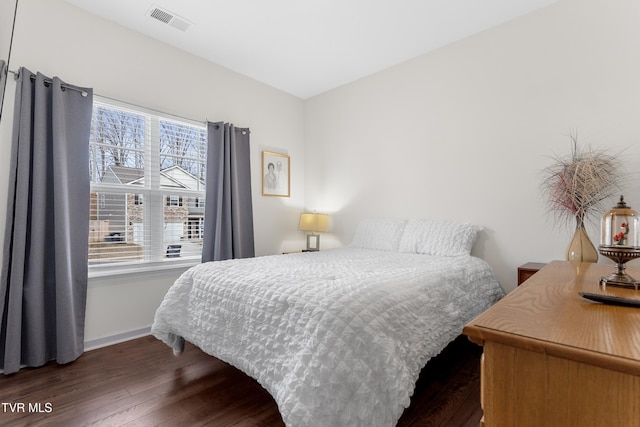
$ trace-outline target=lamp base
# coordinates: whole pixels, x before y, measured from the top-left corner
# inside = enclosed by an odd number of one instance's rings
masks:
[[[320,238],[320,234],[307,234],[307,242],[306,251],[319,251]]]

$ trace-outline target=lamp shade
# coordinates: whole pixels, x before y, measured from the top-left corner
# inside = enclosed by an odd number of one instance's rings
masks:
[[[320,232],[324,232],[328,231],[329,227],[329,214],[307,213],[302,213],[300,216],[299,226],[299,230],[303,231]]]

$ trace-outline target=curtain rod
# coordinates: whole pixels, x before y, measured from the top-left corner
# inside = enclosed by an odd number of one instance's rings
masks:
[[[178,119],[186,120],[205,124],[209,122],[207,118],[203,121],[162,112],[162,113],[175,118]],[[84,89],[71,85],[65,83],[61,83],[63,87],[67,88],[81,92],[83,97],[86,97],[88,94]],[[8,66],[5,70],[5,73],[9,73],[13,74],[16,81],[19,77],[19,71],[8,70]],[[112,98],[98,94],[93,94],[98,97],[113,101],[120,103],[124,102],[113,98]],[[45,83],[52,83],[52,79],[45,77]],[[241,130],[249,130],[249,128],[242,128],[236,127],[236,129]],[[154,110],[144,107],[139,107],[159,113],[158,111]],[[35,76],[31,75],[30,77],[32,81],[35,80]]]
[[[80,92],[83,97],[84,97],[88,96],[88,92],[85,89],[65,83],[62,83],[61,86],[65,89],[69,89],[74,90]],[[7,67],[7,72],[13,74],[16,81],[19,77],[20,72],[11,70],[10,71]],[[53,80],[51,78],[45,77],[44,80],[45,84],[52,84]],[[31,81],[35,80],[36,76],[32,74],[30,77]]]
[[[191,118],[174,115],[162,112],[162,114],[173,117],[177,119],[185,120],[205,124],[209,121],[205,119],[204,121]],[[88,94],[84,89],[71,85],[64,83],[61,85],[66,88],[67,88],[81,92],[83,97],[86,97]],[[126,102],[117,99],[94,93],[95,96],[111,101],[115,101],[116,103],[127,104]],[[5,68],[5,73],[10,73],[14,75],[14,79],[17,80],[19,77],[19,71],[15,71]],[[147,110],[152,111],[155,113],[160,113],[159,111],[153,110],[148,108],[135,105],[135,107],[143,108]],[[52,79],[45,77],[45,83],[52,83]],[[31,75],[30,77],[32,81],[35,80],[35,76]]]

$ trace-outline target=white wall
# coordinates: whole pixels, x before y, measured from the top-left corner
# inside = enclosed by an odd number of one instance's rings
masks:
[[[7,61],[9,54],[10,43],[14,12],[16,4],[16,0],[3,0],[0,4],[0,59]]]
[[[304,235],[296,230],[297,216],[304,206],[304,187],[303,102],[299,99],[99,18],[89,15],[61,0],[20,0],[17,17],[10,67],[14,71],[22,66],[49,76],[58,76],[71,84],[93,87],[96,94],[184,117],[200,120],[233,122],[237,127],[251,127],[252,186],[255,220],[256,254],[261,255],[280,252],[303,244]],[[175,271],[106,279],[92,279],[89,284],[86,331],[86,340],[90,341],[150,326],[156,308],[170,285],[181,271]],[[291,154],[291,198],[261,197],[260,154],[263,149]],[[11,77],[7,89],[9,94],[0,128],[0,158],[4,167],[0,169],[0,197],[6,201],[11,116],[15,83]],[[6,213],[3,209],[0,213],[0,224],[4,227]]]
[[[640,25],[640,2],[628,0],[562,0],[556,4],[454,44],[306,101],[305,132],[306,136],[305,189],[307,207],[333,213],[335,245],[350,242],[356,222],[364,217],[452,218],[476,223],[486,228],[474,251],[493,266],[505,290],[515,288],[517,266],[526,262],[562,259],[572,231],[570,226],[555,228],[539,191],[540,170],[549,164],[549,155],[570,153],[569,133],[576,129],[580,140],[617,151],[625,148],[625,162],[635,180],[624,196],[630,205],[640,211],[640,189],[635,171],[640,168]],[[594,244],[599,244],[599,225],[589,227]]]
[[[624,152],[629,170],[636,171],[640,168],[640,119],[640,27],[636,26],[640,3],[632,0],[567,0],[305,102],[133,32],[87,14],[60,0],[20,0],[10,68],[26,67],[80,85],[92,86],[97,94],[194,119],[223,120],[251,128],[256,247],[258,255],[295,249],[304,244],[302,233],[296,231],[297,217],[303,208],[333,213],[333,231],[322,237],[323,248],[350,242],[356,224],[363,217],[455,218],[483,225],[486,229],[473,252],[489,261],[507,291],[515,286],[516,267],[525,262],[562,258],[571,233],[570,227],[554,228],[539,193],[540,170],[548,164],[548,155],[569,153],[568,133],[576,128],[582,140]],[[180,271],[170,271],[90,281],[88,296],[86,338],[88,342],[148,326],[162,297]],[[292,198],[265,198],[260,196],[260,153],[263,149],[291,154]],[[8,99],[0,126],[0,200],[6,199],[12,101]],[[637,179],[625,195],[630,205],[640,211],[640,193]],[[16,84],[9,78],[8,95],[10,99]],[[4,226],[5,212],[0,209],[0,232]],[[590,228],[592,238],[597,244],[597,227]]]

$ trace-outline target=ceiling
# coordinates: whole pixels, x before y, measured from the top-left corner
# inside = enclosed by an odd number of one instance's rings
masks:
[[[556,2],[558,0],[108,0],[65,0],[93,14],[97,15],[201,57],[300,98],[305,99],[361,78]],[[155,13],[168,24],[148,15],[155,8],[170,14]]]

